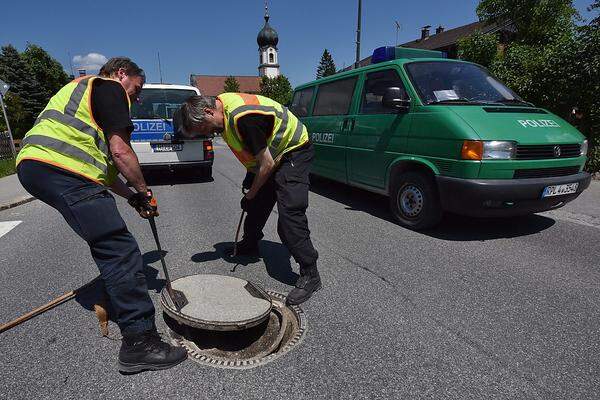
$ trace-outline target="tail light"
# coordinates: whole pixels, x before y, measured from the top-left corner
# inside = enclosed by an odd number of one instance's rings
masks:
[[[210,140],[206,140],[202,142],[204,143],[203,144],[205,159],[210,159],[214,158],[213,144],[212,143]]]

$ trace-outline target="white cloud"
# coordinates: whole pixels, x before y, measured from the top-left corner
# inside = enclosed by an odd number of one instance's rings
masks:
[[[97,53],[90,53],[86,55],[75,55],[72,60],[74,65],[74,69],[85,69],[88,73],[92,72],[96,72],[108,61],[107,57],[101,54]]]

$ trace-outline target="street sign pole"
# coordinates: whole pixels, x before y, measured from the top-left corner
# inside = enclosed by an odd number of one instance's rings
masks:
[[[11,150],[14,157],[16,155],[16,151],[9,122],[4,102],[4,94],[8,91],[9,87],[9,85],[4,82],[0,80],[0,106],[1,106],[6,123],[7,128],[10,142]]]

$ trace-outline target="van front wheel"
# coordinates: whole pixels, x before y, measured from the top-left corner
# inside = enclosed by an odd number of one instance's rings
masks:
[[[410,229],[420,230],[432,227],[438,224],[441,219],[443,213],[441,207],[435,181],[429,176],[421,172],[410,171],[399,175],[394,178],[392,182],[392,189],[390,195],[390,206],[393,214],[396,219],[401,225]]]

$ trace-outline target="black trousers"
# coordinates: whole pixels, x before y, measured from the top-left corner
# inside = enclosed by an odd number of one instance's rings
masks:
[[[89,244],[92,256],[98,267],[112,306],[116,313],[116,319],[123,334],[133,334],[154,329],[154,306],[149,296],[145,277],[143,270],[144,265],[137,242],[127,228],[117,209],[115,200],[105,187],[77,175],[41,162],[25,160],[18,165],[18,177],[24,188],[35,197],[59,211],[72,229]]]
[[[300,265],[301,276],[316,272],[318,255],[310,239],[310,232],[306,215],[306,210],[308,206],[309,176],[312,161],[314,157],[314,148],[311,143],[301,148],[284,155],[277,169],[249,203],[248,213],[244,223],[244,240],[253,241],[258,241],[264,236],[262,231],[269,216],[275,204],[277,204],[278,216],[277,230],[282,243],[286,246],[296,262]],[[254,177],[253,173],[247,173],[244,186],[250,185]]]

